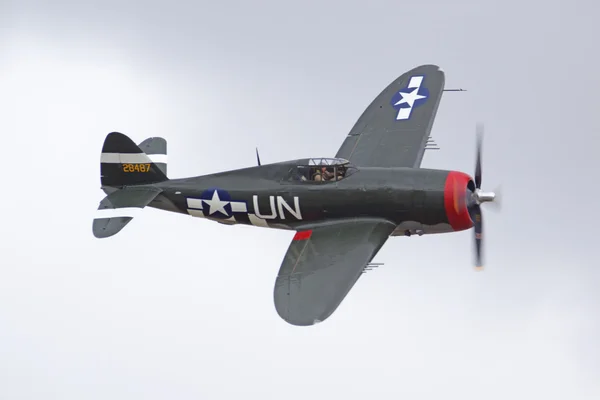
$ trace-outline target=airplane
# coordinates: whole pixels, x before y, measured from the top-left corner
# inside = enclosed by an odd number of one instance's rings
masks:
[[[390,237],[448,233],[474,229],[475,268],[482,269],[483,218],[481,204],[498,201],[496,192],[482,192],[481,142],[484,126],[477,124],[476,164],[474,178],[461,171],[420,168],[422,159],[431,142],[430,134],[445,85],[445,73],[439,66],[426,64],[410,69],[388,85],[363,112],[343,141],[335,157],[304,158],[262,165],[257,149],[257,166],[199,176],[175,179],[167,178],[167,141],[160,137],[148,138],[138,145],[123,133],[113,132],[106,135],[101,154],[101,188],[107,196],[100,202],[93,224],[93,233],[98,239],[116,235],[133,219],[135,212],[147,207],[188,215],[231,225],[240,224],[296,231],[275,279],[273,296],[276,311],[283,320],[294,326],[310,326],[324,321],[332,315],[364,272],[377,265],[371,261]]]

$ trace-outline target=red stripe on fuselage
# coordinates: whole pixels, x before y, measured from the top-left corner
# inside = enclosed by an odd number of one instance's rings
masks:
[[[296,232],[295,236],[294,236],[293,240],[306,240],[310,238],[312,234],[312,230],[308,230],[304,231],[300,231]]]
[[[470,217],[466,204],[466,198],[469,180],[470,182],[472,180],[470,176],[462,172],[450,171],[446,180],[444,191],[444,204],[448,220],[454,231],[460,231],[468,229],[472,227],[473,223]]]

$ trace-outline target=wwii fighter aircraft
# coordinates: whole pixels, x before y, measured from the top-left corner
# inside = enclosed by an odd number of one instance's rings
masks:
[[[133,211],[148,207],[204,218],[226,224],[242,224],[296,231],[275,280],[274,303],[279,316],[292,325],[305,326],[324,321],[335,311],[390,236],[405,236],[454,232],[474,228],[476,267],[481,267],[482,216],[480,204],[495,201],[496,193],[481,191],[481,148],[479,139],[474,179],[463,172],[420,168],[424,152],[431,143],[430,133],[445,85],[445,73],[436,65],[421,65],[403,74],[382,91],[362,114],[345,139],[334,158],[311,158],[261,165],[259,158],[257,166],[202,176],[177,179],[167,179],[166,140],[159,137],[150,138],[137,145],[123,133],[113,132],[107,135],[101,153],[101,187],[107,196],[101,201],[93,225],[93,234],[98,238],[106,238],[120,232],[133,218]]]

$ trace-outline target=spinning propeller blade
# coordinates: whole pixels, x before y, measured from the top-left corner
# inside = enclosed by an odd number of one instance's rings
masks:
[[[472,193],[468,203],[469,214],[473,222],[474,238],[474,245],[475,267],[478,271],[483,269],[483,215],[481,205],[486,202],[490,202],[499,207],[499,203],[496,203],[498,195],[494,192],[485,192],[481,190],[482,176],[482,149],[483,133],[484,129],[482,124],[478,124],[476,129],[477,139],[476,149],[475,184],[476,188]]]
[[[476,157],[475,176],[475,180],[476,188],[479,189],[481,188],[482,174],[481,157],[481,153],[483,134],[483,124],[477,124],[476,131],[477,136],[476,137],[477,142],[476,145]]]

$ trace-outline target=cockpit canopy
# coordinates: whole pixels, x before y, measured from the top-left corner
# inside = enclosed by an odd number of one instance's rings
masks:
[[[355,167],[351,165],[348,160],[340,158],[313,158],[302,161],[302,163],[292,168],[286,180],[291,181],[313,183],[325,183],[338,181],[347,177],[357,171]]]
[[[349,161],[345,159],[339,158],[312,158],[308,160],[308,165],[311,166],[324,165],[328,166],[341,165],[349,164]]]

